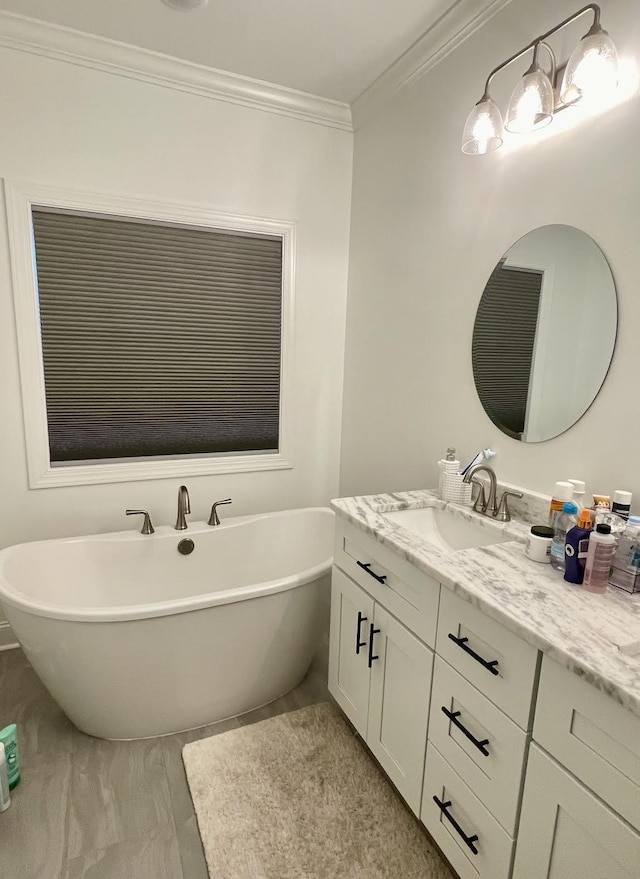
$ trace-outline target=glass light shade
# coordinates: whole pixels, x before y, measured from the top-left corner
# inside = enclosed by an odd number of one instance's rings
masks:
[[[563,104],[572,104],[579,101],[593,105],[605,104],[617,87],[618,75],[618,60],[615,45],[611,39],[605,32],[600,30],[599,32],[589,33],[583,38],[573,52],[565,69],[560,96]]]
[[[499,148],[503,142],[503,122],[499,108],[490,97],[484,96],[474,107],[468,116],[464,127],[461,147],[463,153],[471,155],[485,154]]]
[[[505,127],[509,132],[518,133],[530,132],[545,126],[552,121],[554,110],[554,98],[553,89],[548,77],[540,67],[531,68],[520,80],[513,91],[508,107]]]

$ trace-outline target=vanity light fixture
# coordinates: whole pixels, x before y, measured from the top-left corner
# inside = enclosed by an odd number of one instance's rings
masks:
[[[610,96],[617,86],[617,53],[614,43],[600,24],[600,6],[589,4],[540,36],[493,69],[487,78],[483,95],[470,113],[465,123],[462,140],[462,152],[472,155],[479,155],[498,149],[503,141],[504,128],[511,133],[527,133],[548,125],[559,111],[578,104],[594,108],[598,107]],[[546,41],[548,37],[565,27],[587,12],[592,12],[594,17],[592,26],[575,48],[564,70],[558,100],[555,95],[557,66],[553,51]],[[490,96],[489,89],[493,77],[501,70],[528,53],[532,52],[532,63],[513,91],[508,107],[504,126],[500,109]],[[549,57],[549,71],[543,70],[539,58],[541,48]]]

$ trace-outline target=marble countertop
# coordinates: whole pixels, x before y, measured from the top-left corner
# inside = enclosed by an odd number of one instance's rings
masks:
[[[640,639],[640,593],[632,595],[610,586],[604,595],[590,594],[580,587],[566,582],[550,565],[533,562],[524,553],[525,539],[530,525],[520,519],[501,525],[459,505],[440,501],[435,490],[415,491],[337,499],[330,503],[335,512],[422,570],[545,653],[615,699],[640,717],[640,656],[630,656],[620,652],[619,645]],[[414,533],[383,517],[385,512],[427,506],[447,507],[454,516],[474,519],[492,529],[501,528],[508,540],[499,544],[455,551],[427,542]]]

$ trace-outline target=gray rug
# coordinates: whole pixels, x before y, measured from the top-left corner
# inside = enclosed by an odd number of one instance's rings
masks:
[[[394,879],[451,879],[452,874],[379,770],[365,752],[339,713],[330,704],[322,703],[184,746],[183,757],[211,879]]]

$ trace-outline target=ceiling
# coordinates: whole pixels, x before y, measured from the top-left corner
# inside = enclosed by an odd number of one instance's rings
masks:
[[[209,5],[189,12],[171,9],[158,0],[0,0],[0,9],[120,41],[203,65],[293,88],[331,99],[351,103],[458,0],[288,0],[210,0]]]

